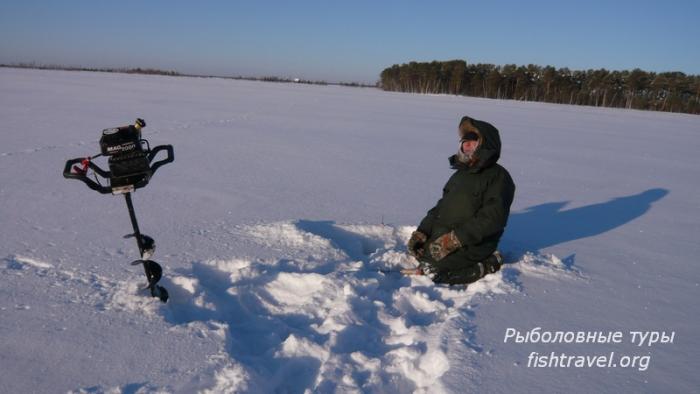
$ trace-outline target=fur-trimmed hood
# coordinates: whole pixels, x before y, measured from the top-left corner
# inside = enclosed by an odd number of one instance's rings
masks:
[[[456,154],[450,157],[450,163],[453,168],[462,168],[467,167],[474,172],[478,172],[496,163],[500,157],[501,147],[501,142],[498,130],[494,126],[487,122],[474,119],[464,115],[459,124],[459,136],[461,140],[467,133],[472,132],[476,133],[479,137],[479,144],[474,154],[474,163],[468,166],[458,160]]]

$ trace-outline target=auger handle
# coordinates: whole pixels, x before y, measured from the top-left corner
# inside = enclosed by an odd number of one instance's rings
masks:
[[[110,186],[103,186],[87,177],[86,172],[82,173],[78,172],[72,172],[74,164],[83,163],[86,159],[88,167],[107,180],[111,177],[111,173],[102,169],[91,161],[90,158],[75,158],[67,161],[64,168],[63,176],[68,179],[76,179],[85,183],[89,188],[97,191],[103,194],[109,194],[113,192]]]
[[[150,164],[157,154],[161,151],[165,150],[167,153],[167,157],[154,163],[152,163],[150,167],[153,175],[157,169],[166,164],[174,161],[174,151],[172,145],[160,145],[153,148],[148,154],[148,159]]]

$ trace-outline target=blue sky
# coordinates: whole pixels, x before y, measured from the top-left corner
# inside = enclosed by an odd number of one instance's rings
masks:
[[[95,67],[152,67],[197,74],[298,77],[316,80],[375,83],[382,69],[393,64],[411,61],[463,59],[471,63],[552,65],[556,67],[624,69],[640,68],[650,71],[680,71],[690,74],[700,74],[700,22],[700,1],[516,1],[497,0],[489,1],[291,1],[287,2],[259,1],[61,1],[3,0],[0,4],[0,63],[30,62]]]

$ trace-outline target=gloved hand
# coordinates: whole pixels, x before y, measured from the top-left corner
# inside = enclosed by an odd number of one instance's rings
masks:
[[[454,231],[449,232],[439,237],[429,244],[429,252],[432,257],[436,262],[441,260],[458,249],[462,246]]]
[[[416,258],[420,258],[424,253],[424,246],[427,239],[427,235],[422,232],[418,231],[414,231],[411,236],[407,244],[408,253],[412,256]]]

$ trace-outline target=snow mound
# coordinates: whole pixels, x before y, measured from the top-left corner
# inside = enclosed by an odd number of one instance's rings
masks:
[[[198,337],[216,339],[220,344],[220,355],[211,359],[212,369],[208,383],[201,387],[212,392],[232,392],[253,390],[303,392],[354,391],[373,392],[396,391],[432,392],[441,390],[440,379],[450,368],[446,337],[465,337],[464,326],[474,315],[469,302],[477,295],[489,297],[521,291],[517,282],[508,279],[516,273],[563,279],[576,276],[556,256],[540,256],[530,253],[504,270],[467,286],[437,286],[427,277],[405,277],[398,272],[399,268],[414,267],[417,262],[406,254],[405,244],[414,228],[404,226],[337,224],[331,222],[287,221],[239,227],[239,234],[260,245],[280,251],[283,256],[277,259],[261,260],[236,257],[228,259],[193,262],[191,267],[165,277],[163,284],[170,290],[171,298],[167,305],[145,296],[135,283],[116,284],[108,308],[134,313],[161,314],[174,330],[182,330]],[[475,338],[467,336],[461,344],[467,351],[479,348]]]

